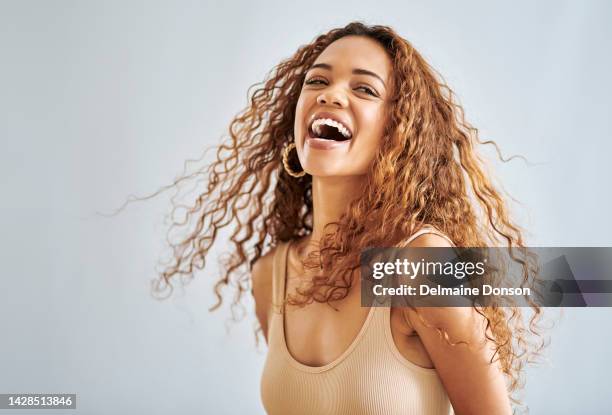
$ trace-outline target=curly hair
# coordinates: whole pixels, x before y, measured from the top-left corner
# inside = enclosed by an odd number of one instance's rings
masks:
[[[188,226],[188,234],[177,242],[168,241],[173,251],[173,260],[153,283],[153,291],[171,293],[174,280],[189,281],[197,269],[205,268],[206,257],[222,228],[234,225],[230,238],[234,248],[214,288],[217,301],[211,311],[222,305],[224,287],[233,286],[232,314],[250,288],[250,272],[254,263],[268,251],[283,242],[309,235],[312,231],[312,176],[292,177],[283,168],[282,153],[293,134],[296,106],[307,71],[322,51],[333,42],[348,35],[367,36],[383,46],[392,61],[392,92],[385,136],[366,175],[363,195],[351,203],[338,221],[327,225],[315,259],[303,262],[310,268],[322,266],[327,275],[314,277],[311,283],[286,299],[288,303],[304,306],[314,301],[330,303],[346,297],[352,285],[352,273],[359,265],[359,253],[367,247],[397,244],[411,235],[422,224],[431,224],[449,236],[457,246],[525,248],[521,228],[511,221],[505,200],[492,182],[475,148],[480,144],[493,144],[500,159],[506,162],[494,141],[480,141],[478,130],[465,121],[463,110],[442,78],[409,43],[389,27],[354,22],[321,35],[275,67],[262,82],[249,88],[249,103],[232,121],[225,142],[218,147],[215,160],[198,173],[208,177],[207,187],[187,209],[188,220],[173,223],[168,232],[177,226]],[[537,325],[543,311],[534,304],[527,308],[533,315],[527,324],[520,308],[490,306],[476,309],[487,321],[487,337],[495,343],[497,355],[512,392],[524,386],[521,374],[525,363],[545,346]],[[527,277],[530,263],[517,258],[524,265]]]

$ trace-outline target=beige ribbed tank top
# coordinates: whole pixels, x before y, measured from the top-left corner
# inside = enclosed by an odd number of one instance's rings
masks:
[[[390,315],[391,309],[387,307],[371,307],[365,322],[356,337],[345,352],[328,364],[318,367],[305,365],[294,359],[286,346],[284,328],[284,313],[275,307],[269,323],[268,339],[268,352],[261,380],[261,396],[264,408],[269,415],[370,415],[374,414],[387,415],[437,415],[454,413],[446,392],[435,369],[424,368],[411,362],[401,355],[392,338]],[[273,276],[273,305],[282,304],[285,294],[286,267],[289,242],[279,244],[274,255]],[[399,246],[406,245],[419,235],[426,233],[434,233],[448,239],[444,234],[429,226],[421,229]]]

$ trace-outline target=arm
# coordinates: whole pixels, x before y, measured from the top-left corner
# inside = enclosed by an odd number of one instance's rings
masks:
[[[268,324],[272,301],[272,277],[273,255],[274,249],[272,251],[261,257],[255,262],[251,271],[252,283],[252,293],[255,303],[255,312],[267,344],[268,340]]]
[[[456,414],[512,414],[504,376],[498,362],[489,363],[494,353],[494,343],[485,337],[486,321],[473,307],[417,307],[418,312],[428,324],[423,323],[415,311],[409,308],[404,308],[404,314],[409,322],[416,331],[431,358],[448,394]],[[439,235],[426,234],[415,239],[409,247],[450,247],[449,243]],[[452,343],[468,341],[470,345],[462,343],[453,346],[440,336],[436,327],[446,330]]]

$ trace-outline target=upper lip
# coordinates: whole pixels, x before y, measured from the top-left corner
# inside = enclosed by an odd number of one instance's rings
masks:
[[[331,119],[340,123],[348,130],[351,135],[351,139],[353,136],[353,130],[350,122],[346,118],[334,113],[328,112],[316,112],[310,119],[308,125],[308,131],[312,133],[312,125],[314,121],[318,119],[322,119],[326,118]]]

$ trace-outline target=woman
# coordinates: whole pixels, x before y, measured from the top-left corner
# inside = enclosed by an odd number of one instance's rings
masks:
[[[445,247],[455,246],[524,246],[519,228],[510,221],[505,203],[484,172],[475,150],[477,131],[464,121],[461,108],[453,102],[452,93],[413,47],[390,28],[353,23],[319,36],[313,43],[300,48],[293,57],[281,63],[261,87],[252,94],[249,107],[234,119],[229,129],[231,141],[221,147],[209,171],[210,183],[188,214],[199,218],[195,229],[175,247],[175,262],[162,275],[159,288],[168,288],[175,274],[192,275],[195,267],[201,268],[219,229],[235,220],[238,226],[231,237],[236,249],[215,289],[220,303],[222,287],[231,284],[238,288],[232,305],[238,305],[243,293],[252,288],[259,323],[269,348],[261,382],[263,404],[269,414],[448,414],[511,414],[511,393],[520,389],[521,368],[534,347],[528,337],[537,335],[533,321],[525,328],[518,308],[468,308],[360,307],[359,252],[370,246]],[[248,263],[251,269],[239,274],[239,269]],[[533,306],[534,318],[540,314],[539,307]]]

